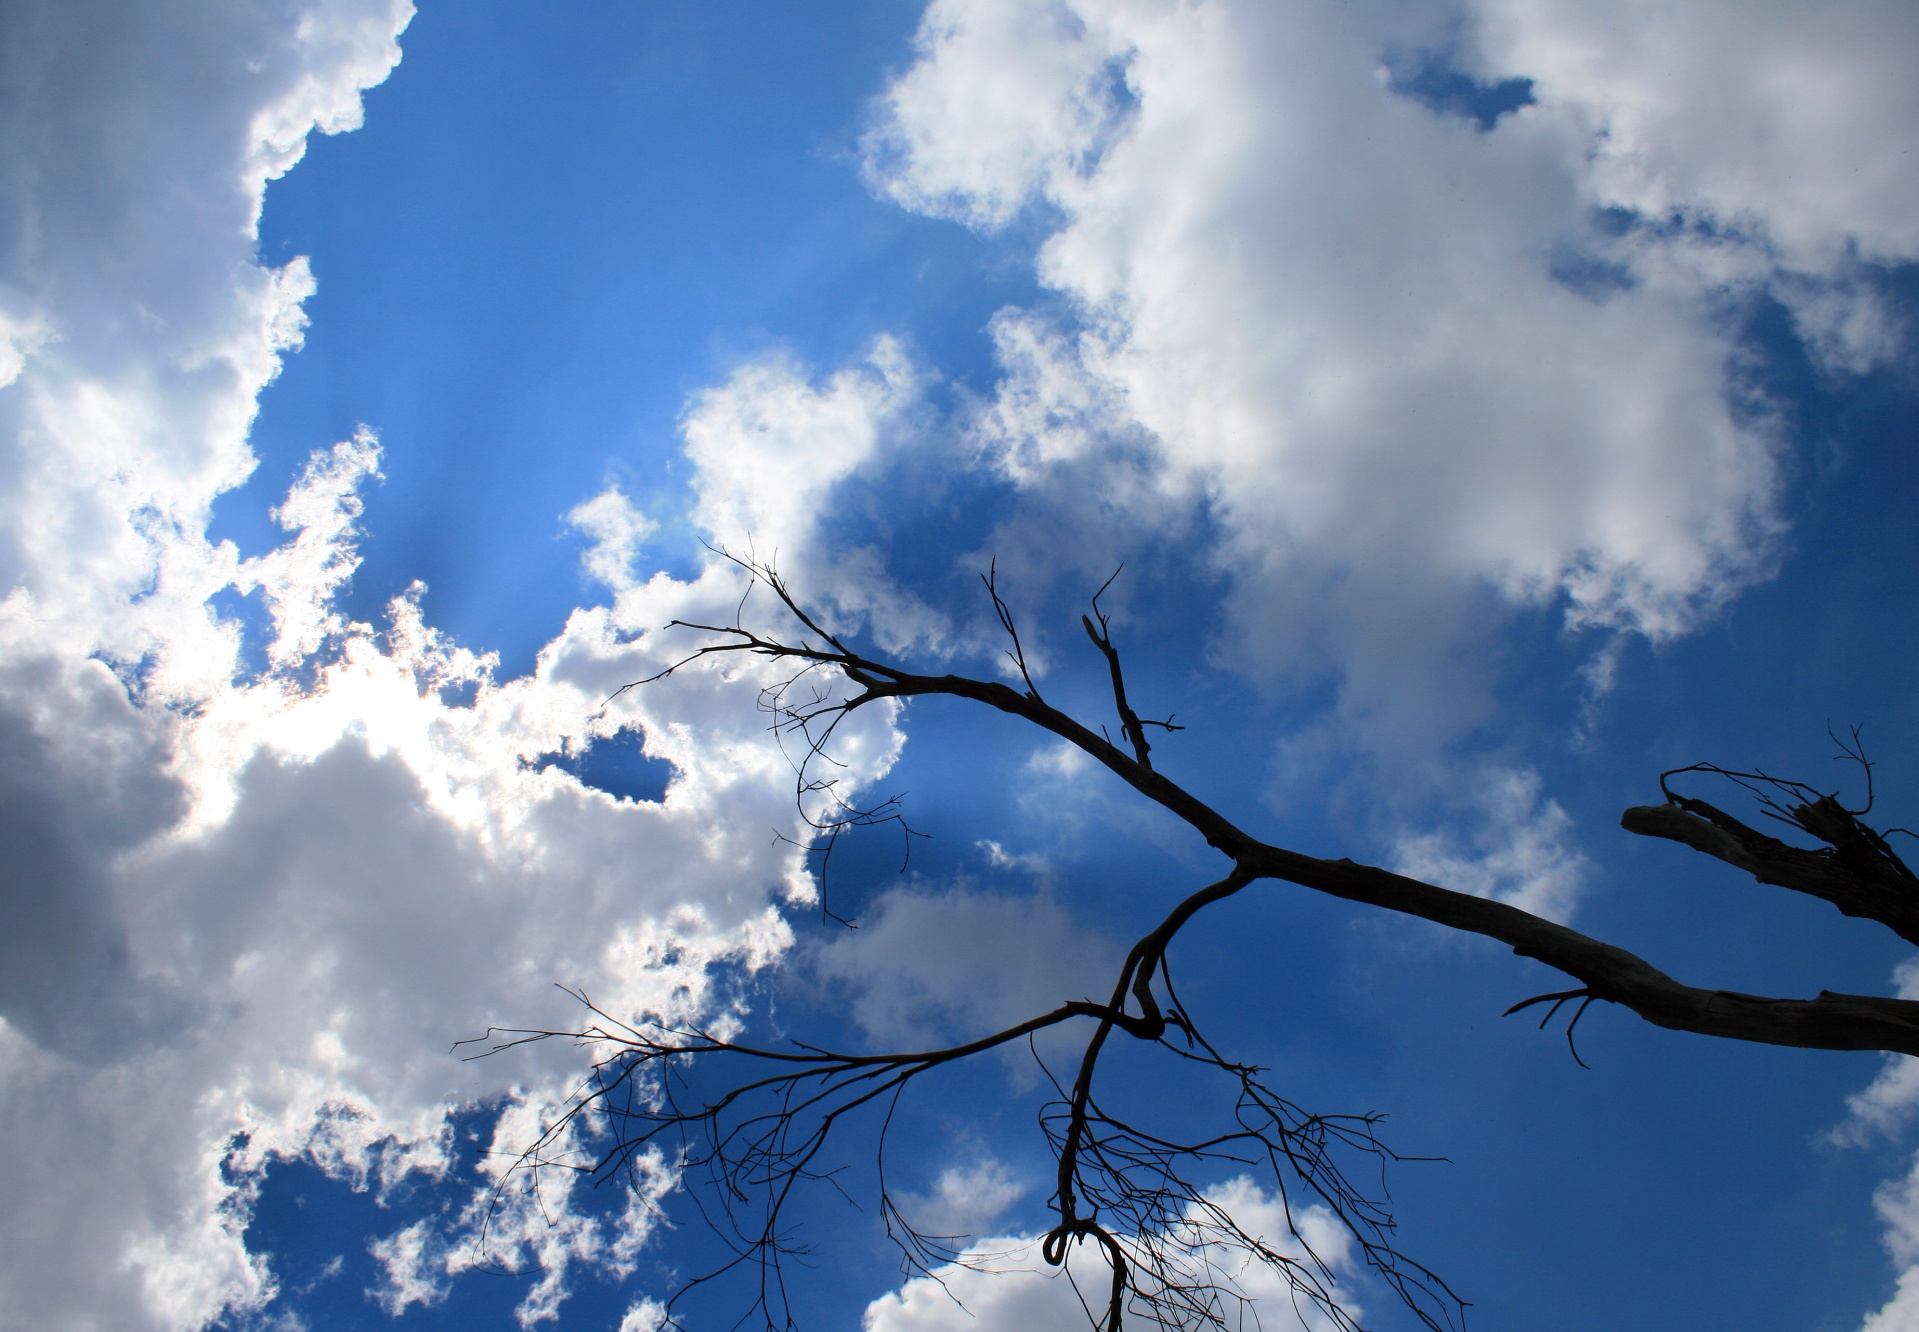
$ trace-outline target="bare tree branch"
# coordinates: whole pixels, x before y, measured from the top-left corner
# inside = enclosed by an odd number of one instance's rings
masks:
[[[1099,600],[1123,569],[1121,565],[1093,596],[1091,616],[1082,615],[1081,622],[1089,638],[1108,662],[1115,702],[1124,735],[1133,747],[1136,760],[1141,766],[1150,770],[1150,747],[1144,735],[1144,727],[1151,725],[1172,733],[1185,728],[1173,724],[1171,715],[1162,721],[1140,718],[1128,704],[1119,653],[1111,641],[1108,616],[1099,608]]]
[[[1627,831],[1675,840],[1744,870],[1761,883],[1780,886],[1830,901],[1845,915],[1878,921],[1910,943],[1919,944],[1919,878],[1890,847],[1884,835],[1860,821],[1872,804],[1872,771],[1854,727],[1849,741],[1840,741],[1842,757],[1855,762],[1864,770],[1867,803],[1857,811],[1846,808],[1835,793],[1820,793],[1808,785],[1758,772],[1736,772],[1703,762],[1660,775],[1667,804],[1629,808],[1620,820]],[[1760,832],[1705,801],[1672,792],[1668,780],[1683,773],[1702,773],[1730,780],[1757,796],[1766,816],[1804,832],[1825,845],[1815,850],[1794,846]]]
[[[1720,1037],[1787,1046],[1919,1054],[1919,1002],[1823,991],[1813,999],[1783,999],[1684,985],[1630,952],[1502,902],[1458,892],[1348,859],[1321,859],[1267,843],[1244,831],[1178,784],[1032,693],[958,675],[923,675],[856,653],[835,640],[827,650],[785,643],[737,627],[696,626],[721,636],[687,658],[688,663],[716,653],[742,652],[837,668],[862,691],[831,708],[844,714],[883,698],[946,696],[973,701],[1021,718],[1067,741],[1193,828],[1238,871],[1256,879],[1276,879],[1493,939],[1571,976],[1601,999],[1630,1009],[1655,1025]],[[1831,859],[1843,869],[1857,862],[1872,876],[1839,904],[1856,914],[1904,920],[1894,904],[1883,901],[1913,876],[1880,836],[1841,809],[1812,800],[1807,831],[1826,829],[1841,840],[1833,846],[1864,847],[1850,860]],[[742,562],[802,624],[812,625],[787,588],[770,570]],[[1704,815],[1693,815],[1701,826],[1739,836]],[[1804,875],[1790,886],[1810,892],[1817,876]],[[1670,797],[1683,817],[1692,814],[1681,797]]]
[[[897,822],[911,842],[895,798],[864,807],[840,795],[829,745],[839,723],[873,702],[944,696],[984,705],[1060,737],[1190,827],[1225,859],[1223,877],[1183,898],[1128,953],[1105,1003],[1079,998],[965,1044],[916,1052],[848,1054],[801,1045],[776,1049],[615,1017],[587,1004],[590,1021],[575,1031],[489,1031],[490,1053],[531,1040],[572,1038],[597,1052],[592,1075],[563,1116],[521,1159],[526,1169],[565,1168],[608,1179],[657,1149],[671,1151],[695,1205],[726,1242],[730,1258],[673,1297],[741,1268],[757,1275],[757,1312],[769,1330],[794,1325],[784,1264],[807,1253],[789,1226],[790,1202],[800,1184],[841,1187],[824,1153],[839,1126],[861,1115],[875,1116],[881,1216],[910,1273],[936,1278],[944,1264],[976,1262],[959,1239],[919,1232],[887,1192],[885,1136],[904,1090],[947,1066],[1069,1024],[1091,1024],[1072,1079],[1039,1115],[1058,1164],[1041,1258],[1060,1267],[1089,1244],[1105,1265],[1107,1296],[1086,1308],[1096,1326],[1117,1332],[1130,1315],[1162,1328],[1234,1328],[1251,1298],[1215,1255],[1231,1252],[1281,1278],[1301,1316],[1357,1332],[1330,1263],[1305,1240],[1295,1206],[1322,1207],[1348,1234],[1365,1264],[1428,1329],[1463,1327],[1464,1303],[1437,1275],[1401,1253],[1383,1197],[1353,1184],[1355,1165],[1400,1160],[1376,1135],[1377,1115],[1310,1115],[1267,1086],[1261,1069],[1220,1054],[1176,996],[1168,951],[1196,915],[1262,881],[1274,879],[1492,939],[1573,977],[1577,987],[1520,1000],[1509,1014],[1546,1004],[1542,1029],[1571,1003],[1566,1040],[1594,1002],[1608,1001],[1668,1029],[1785,1046],[1919,1054],[1919,1002],[1826,992],[1811,999],[1772,998],[1682,984],[1631,952],[1512,906],[1349,860],[1316,858],[1254,837],[1152,765],[1145,727],[1182,728],[1140,717],[1130,703],[1100,589],[1081,625],[1107,664],[1124,747],[1043,700],[994,567],[982,577],[1022,688],[955,674],[925,674],[862,652],[824,627],[769,566],[721,552],[774,598],[794,637],[747,626],[745,598],[731,625],[673,624],[708,637],[653,680],[734,653],[790,664],[791,674],[761,692],[760,704],[795,768],[797,798],[822,860],[849,829]],[[1860,816],[1871,808],[1871,770],[1855,729],[1841,753],[1866,773],[1867,805],[1855,811],[1801,783],[1701,764],[1662,775],[1666,805],[1627,810],[1628,830],[1678,841],[1780,886],[1815,895],[1919,944],[1919,879]],[[1221,1079],[1234,1099],[1231,1119],[1200,1133],[1163,1131],[1128,1118],[1102,1096],[1101,1059],[1116,1034],[1158,1051],[1186,1075]],[[1818,839],[1823,849],[1798,848],[1761,833],[1667,783],[1684,772],[1727,778],[1759,796],[1764,812]],[[1253,1234],[1205,1185],[1225,1169],[1256,1170],[1285,1208],[1288,1236]],[[741,1069],[716,1095],[694,1091],[691,1070]],[[582,1162],[562,1146],[595,1132],[613,1145]]]

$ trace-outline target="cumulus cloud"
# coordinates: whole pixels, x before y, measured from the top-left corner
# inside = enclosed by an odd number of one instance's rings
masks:
[[[413,1304],[432,1306],[444,1298],[449,1288],[430,1260],[430,1250],[436,1237],[429,1222],[421,1220],[372,1242],[368,1249],[381,1267],[383,1283],[371,1293],[389,1317],[400,1317]]]
[[[1089,1322],[1071,1274],[1042,1268],[1037,1238],[1017,1236],[989,1239],[964,1254],[964,1263],[941,1266],[932,1277],[919,1277],[868,1305],[860,1325],[867,1332],[961,1332],[984,1326],[1025,1328],[1038,1332],[1077,1332]],[[1095,1299],[1103,1280],[1098,1274],[1090,1279],[1088,1299]]]
[[[264,185],[297,160],[310,129],[337,130],[359,123],[359,90],[386,77],[413,6],[405,0],[333,0],[178,13],[105,3],[29,4],[13,13],[0,101],[12,132],[0,154],[0,303],[18,372],[0,409],[1,573],[10,615],[30,619],[43,642],[80,656],[94,651],[139,667],[156,688],[192,691],[211,682],[186,676],[223,655],[204,597],[230,575],[231,551],[210,547],[202,537],[211,500],[253,469],[246,438],[257,392],[300,339],[312,281],[303,258],[271,269],[253,254]]]
[[[417,599],[398,598],[383,632],[349,622],[308,672],[273,672],[208,697],[191,725],[159,723],[100,662],[14,674],[12,777],[38,772],[39,856],[20,859],[9,910],[47,965],[9,970],[4,1090],[9,1123],[56,1153],[85,1151],[117,1185],[112,1199],[73,1196],[35,1160],[8,1164],[8,1196],[56,1199],[4,1219],[14,1252],[33,1256],[10,1277],[9,1308],[44,1311],[72,1300],[73,1283],[57,1276],[81,1229],[121,1257],[131,1280],[92,1284],[99,1306],[125,1325],[197,1326],[226,1308],[260,1307],[275,1291],[272,1275],[242,1244],[247,1200],[274,1159],[303,1155],[346,1182],[465,1171],[443,1139],[453,1107],[504,1099],[498,1146],[527,1145],[570,1071],[566,1054],[471,1071],[446,1058],[446,1042],[492,1022],[567,1021],[548,988],[556,980],[584,987],[610,1011],[710,1020],[736,1001],[723,976],[765,967],[791,944],[774,902],[806,899],[814,886],[792,847],[771,847],[758,829],[796,824],[790,769],[767,742],[752,704],[761,674],[685,674],[601,709],[618,684],[659,670],[685,647],[656,628],[670,618],[710,619],[738,603],[738,571],[718,564],[692,583],[656,577],[605,607],[577,612],[528,677],[495,682],[490,661],[447,643],[422,620]],[[492,1213],[492,1248],[544,1273],[520,1306],[528,1324],[554,1316],[572,1263],[625,1268],[653,1221],[637,1197],[611,1221],[569,1211],[565,1182],[545,1185],[546,1211]],[[663,802],[618,801],[537,760],[626,728],[638,728],[676,774]],[[472,1237],[498,1179],[473,1178],[474,1202],[448,1232],[401,1233],[386,1242],[390,1302],[423,1299],[472,1262]],[[842,755],[855,784],[884,769],[898,749],[890,718],[881,714],[848,728]],[[137,1120],[116,1118],[133,1085],[145,1086]],[[88,755],[82,765],[48,761],[47,754]]]
[[[666,1324],[667,1314],[663,1305],[654,1300],[643,1300],[626,1311],[616,1332],[659,1332]]]
[[[1884,1241],[1887,1249],[1901,1269],[1892,1298],[1884,1306],[1865,1317],[1860,1332],[1905,1332],[1919,1325],[1919,1161],[1906,1177],[1889,1181],[1878,1190],[1875,1199],[1875,1209],[1885,1226]]]
[[[988,1159],[942,1170],[927,1193],[901,1191],[894,1200],[902,1215],[920,1234],[942,1240],[961,1240],[986,1235],[1009,1207],[1027,1192],[1002,1162]]]
[[[1903,132],[1919,119],[1919,92],[1905,75],[1906,58],[1919,42],[1919,16],[1902,7],[1711,1],[1675,8],[1638,0],[1602,16],[1570,0],[1484,0],[1472,7],[1486,71],[1531,77],[1541,104],[1588,127],[1595,152],[1589,189],[1595,199],[1653,217],[1700,214],[1726,230],[1757,230],[1789,266],[1817,272],[1854,249],[1872,258],[1905,261],[1919,251],[1919,183],[1902,161]]]
[[[549,982],[583,985],[609,1011],[721,1022],[744,1003],[736,983],[792,949],[778,906],[816,891],[800,856],[758,830],[797,826],[791,770],[751,705],[768,676],[748,661],[608,697],[684,655],[667,620],[724,621],[740,602],[741,571],[718,559],[679,579],[639,569],[653,522],[613,490],[572,511],[610,604],[577,609],[522,678],[435,630],[417,585],[369,625],[338,609],[381,444],[369,431],[318,452],[275,512],[288,540],[251,560],[206,536],[213,501],[248,476],[256,395],[300,342],[314,279],[302,258],[270,268],[254,252],[262,191],[321,133],[358,125],[361,95],[396,64],[409,0],[182,7],[29,0],[12,11],[0,83],[0,795],[0,1117],[31,1150],[0,1161],[0,1325],[190,1328],[269,1305],[276,1275],[244,1242],[248,1212],[274,1162],[301,1156],[355,1188],[432,1175],[467,1190],[471,1205],[374,1241],[388,1311],[434,1302],[474,1259],[473,1228],[503,1178],[457,1159],[448,1113],[483,1108],[498,1147],[520,1145],[563,1089],[571,1052],[459,1066],[444,1045],[491,1022],[565,1021]],[[1414,7],[938,0],[865,141],[869,178],[903,205],[990,230],[1031,215],[1051,230],[1038,263],[1055,305],[994,320],[1005,377],[972,424],[986,457],[1045,513],[1163,525],[1202,507],[1218,522],[1213,557],[1239,590],[1233,621],[1275,668],[1339,673],[1352,717],[1471,717],[1464,640],[1513,607],[1559,606],[1571,622],[1671,637],[1763,571],[1777,528],[1777,437],[1763,402],[1740,397],[1728,303],[1762,290],[1785,302],[1833,373],[1875,365],[1906,336],[1871,300],[1870,266],[1913,256],[1911,176],[1875,152],[1912,122],[1905,17],[1872,40],[1855,21],[1809,26],[1786,7],[1707,6],[1596,32],[1578,7],[1485,3],[1464,26]],[[724,545],[776,561],[848,623],[868,622],[888,648],[945,642],[943,619],[819,524],[835,489],[874,470],[913,428],[928,374],[883,338],[860,364],[817,375],[779,356],[751,362],[691,401],[682,420],[699,526]],[[1000,1023],[1104,983],[1116,959],[1051,901],[966,888],[889,894],[863,932],[816,955],[871,1036]],[[606,1214],[554,1186],[551,1219],[508,1206],[492,1229],[498,1257],[543,1268],[518,1309],[526,1326],[555,1319],[576,1265],[631,1272],[663,1166]],[[1551,847],[1565,816],[1517,776],[1486,798],[1515,836],[1407,851],[1551,910],[1578,867]],[[1535,103],[1486,127],[1404,97],[1380,71],[1387,43],[1442,48],[1474,78],[1531,77]],[[616,800],[548,762],[628,730],[674,773],[661,801]],[[945,1275],[991,1323],[1067,1327],[1083,1316],[1065,1282],[984,1281],[963,1267]],[[924,1205],[985,1228],[1013,1184],[981,1165],[934,1179]],[[900,752],[896,714],[874,707],[839,732],[849,787],[883,774]],[[1711,63],[1730,41],[1818,114],[1787,123]],[[914,1281],[867,1311],[871,1329],[958,1326],[943,1293]],[[222,592],[260,597],[273,628],[259,644],[212,605]],[[73,1161],[111,1188],[75,1188]],[[659,1322],[642,1299],[621,1327]]]
[[[1780,520],[1779,427],[1739,371],[1738,311],[1763,292],[1791,305],[1813,349],[1836,368],[1868,366],[1898,340],[1856,265],[1918,255],[1900,127],[1919,119],[1903,69],[1913,22],[1880,23],[1877,11],[1705,5],[1622,25],[1567,4],[1270,6],[1226,0],[1170,7],[1125,0],[938,0],[922,20],[918,59],[878,101],[865,159],[876,186],[907,207],[990,229],[1039,204],[1039,279],[1062,299],[1054,312],[1005,310],[993,325],[1005,376],[978,429],[1013,481],[1129,523],[1165,523],[1169,499],[1204,507],[1221,525],[1214,555],[1236,582],[1224,657],[1261,673],[1335,676],[1346,717],[1380,735],[1456,734],[1490,707],[1489,672],[1471,645],[1514,611],[1555,607],[1567,622],[1667,638],[1685,632],[1770,568]],[[1417,94],[1392,69],[1410,51],[1470,88],[1531,79],[1532,104],[1484,118]]]
[[[773,566],[806,594],[810,605],[850,629],[865,625],[888,650],[940,644],[948,630],[941,616],[897,583],[876,548],[835,541],[816,524],[833,489],[883,460],[913,423],[926,377],[895,339],[883,335],[872,344],[863,363],[837,371],[818,384],[790,358],[778,356],[741,365],[724,383],[694,395],[681,420],[687,458],[699,469],[693,517],[725,550]]]
[[[1083,169],[1123,105],[1119,74],[1124,54],[1111,34],[1091,29],[1100,17],[1065,3],[971,5],[938,0],[926,9],[914,43],[922,58],[882,94],[880,115],[861,143],[869,181],[909,208],[987,228],[1005,226],[1053,174]]]
[[[270,514],[293,539],[240,565],[231,585],[242,594],[260,590],[275,626],[275,637],[266,649],[268,663],[283,670],[308,658],[344,631],[346,622],[333,608],[334,597],[346,586],[359,562],[352,543],[357,533],[355,522],[362,510],[361,489],[378,476],[379,447],[372,432],[363,427],[355,437],[311,458],[286,500]]]
[[[1073,1251],[1064,1270],[1043,1267],[1037,1237],[1015,1236],[989,1239],[965,1251],[959,1261],[912,1280],[867,1306],[862,1325],[866,1332],[954,1332],[979,1327],[1016,1327],[1041,1332],[1076,1332],[1088,1326],[1088,1308],[1104,1308],[1109,1279],[1102,1259],[1086,1249]],[[1288,1213],[1282,1200],[1268,1195],[1243,1176],[1204,1191],[1205,1204],[1231,1217],[1243,1232],[1294,1261],[1310,1262],[1308,1248],[1336,1276],[1349,1273],[1353,1265],[1352,1243],[1333,1216],[1317,1203]],[[1189,1281],[1214,1283],[1223,1291],[1230,1319],[1236,1306],[1248,1326],[1277,1327],[1295,1323],[1311,1332],[1328,1332],[1335,1324],[1316,1309],[1295,1299],[1283,1278],[1243,1253],[1207,1242],[1195,1232],[1194,1242],[1169,1250],[1178,1273]],[[1355,1318],[1363,1311],[1349,1299],[1344,1308]]]
[[[42,1148],[8,1161],[0,1229],[14,1258],[0,1284],[7,1325],[192,1326],[271,1289],[271,1275],[238,1243],[250,1181],[221,1167],[239,1120],[209,1106],[231,1065],[218,1049],[234,996],[210,992],[178,947],[155,946],[156,852],[196,807],[196,786],[178,761],[195,706],[227,685],[235,668],[236,633],[211,613],[205,599],[237,573],[235,553],[203,538],[211,500],[252,468],[245,436],[257,393],[301,334],[300,302],[313,288],[303,260],[269,270],[252,253],[264,182],[292,161],[310,128],[347,125],[358,115],[358,92],[391,69],[411,6],[386,0],[317,8],[304,30],[294,9],[129,12],[104,4],[30,4],[11,11],[0,98],[10,130],[0,154],[0,309],[8,384],[0,394],[0,669],[7,783],[34,823],[13,831],[24,849],[0,894],[5,936],[34,952],[9,958],[0,1009],[0,1106],[11,1131]],[[160,927],[191,950],[204,942],[190,913]],[[84,1156],[99,1187],[75,1189],[69,1163]],[[310,1019],[291,1028],[300,1042],[317,1035]]]
[[[1894,1293],[1882,1307],[1866,1316],[1860,1332],[1903,1332],[1919,1326],[1919,1156],[1907,1173],[1884,1183],[1875,1194],[1875,1209],[1884,1227],[1882,1243],[1900,1270]],[[1919,1108],[1919,1060],[1892,1054],[1869,1086],[1848,1098],[1848,1116],[1825,1135],[1828,1145],[1856,1148],[1895,1134],[1909,1126]],[[1893,977],[1899,998],[1919,999],[1919,959],[1911,959],[1897,967]]]
[[[1464,823],[1469,830],[1463,839],[1455,829],[1401,834],[1391,863],[1395,872],[1509,903],[1534,914],[1558,921],[1569,919],[1590,868],[1584,856],[1568,848],[1571,819],[1557,802],[1545,796],[1537,773],[1502,769],[1483,776],[1472,807],[1450,823]]]
[[[1889,1136],[1905,1126],[1919,1109],[1919,1059],[1889,1055],[1877,1076],[1867,1087],[1847,1098],[1848,1117],[1827,1135],[1835,1145],[1859,1146],[1880,1136]],[[1898,997],[1910,1000],[1919,999],[1919,959],[1910,959],[1894,970],[1893,979]]]
[[[920,27],[919,57],[878,102],[866,163],[875,186],[902,206],[990,231],[1023,218],[1042,235],[1036,274],[1054,298],[1041,308],[1002,310],[991,327],[1003,377],[973,424],[984,453],[1021,492],[1040,549],[1105,525],[1167,532],[1194,511],[1216,524],[1210,553],[1232,585],[1215,659],[1280,684],[1336,683],[1336,717],[1290,742],[1282,769],[1322,747],[1427,758],[1428,789],[1463,789],[1447,749],[1497,707],[1498,668],[1482,647],[1513,615],[1553,613],[1572,630],[1600,630],[1579,731],[1589,738],[1626,634],[1664,641],[1689,632],[1773,568],[1785,522],[1783,428],[1743,348],[1741,322],[1768,300],[1786,307],[1814,361],[1829,375],[1858,374],[1899,356],[1911,337],[1878,293],[1885,267],[1919,260],[1919,185],[1905,152],[1919,126],[1912,79],[1919,18],[1874,7],[1717,3],[1604,10],[1558,0],[1280,7],[1230,0],[1167,6],[1124,0],[937,0]],[[1471,773],[1442,833],[1416,823],[1392,836],[1398,868],[1564,918],[1586,873],[1565,814],[1523,767]],[[1917,1081],[1899,1059],[1854,1104],[1853,1131],[1904,1120]],[[1881,1196],[1899,1261],[1910,1262],[1910,1187]],[[1909,1272],[1871,1332],[1912,1324],[1919,1284]],[[941,1326],[931,1290],[913,1320],[876,1305],[874,1326]],[[1417,64],[1452,78],[1453,100],[1424,95],[1404,75]],[[1504,89],[1504,113],[1464,113],[1469,97]]]
[[[336,603],[355,567],[360,492],[377,480],[381,446],[370,431],[317,452],[275,512],[286,541],[250,560],[205,535],[213,501],[255,466],[246,438],[259,390],[298,343],[313,282],[303,259],[271,270],[253,252],[262,189],[302,153],[307,133],[357,126],[361,92],[392,69],[412,6],[401,0],[326,0],[229,8],[38,4],[11,15],[0,97],[10,130],[0,154],[0,471],[0,777],[10,858],[0,878],[0,1120],[34,1149],[0,1162],[0,1327],[192,1328],[267,1308],[277,1276],[244,1242],[251,1205],[276,1162],[300,1156],[348,1186],[382,1192],[427,1175],[468,1201],[375,1240],[388,1311],[434,1302],[480,1256],[542,1270],[518,1307],[525,1326],[555,1319],[577,1266],[630,1273],[672,1172],[656,1161],[613,1209],[574,1206],[565,1180],[547,1180],[544,1213],[520,1196],[499,1155],[478,1172],[454,1150],[449,1114],[479,1112],[502,1152],[526,1145],[578,1070],[571,1051],[460,1065],[446,1045],[493,1022],[570,1021],[552,981],[584,987],[608,1011],[723,1023],[741,1002],[738,983],[791,947],[778,904],[814,893],[801,857],[760,830],[797,826],[791,773],[752,705],[766,675],[753,667],[683,674],[606,704],[620,685],[660,671],[688,647],[658,625],[730,616],[744,588],[740,570],[715,560],[681,580],[633,571],[648,523],[612,491],[574,511],[611,604],[576,610],[525,677],[498,680],[494,657],[451,642],[431,625],[418,584],[371,624],[350,620]],[[842,403],[849,445],[813,458],[823,486],[858,461],[858,412],[882,413],[905,372],[879,352],[880,369],[742,413],[749,380],[708,398],[688,421],[766,427],[793,450],[833,437],[830,420],[779,416]],[[616,800],[550,762],[625,730],[675,774],[661,801]],[[696,472],[712,518],[806,546],[809,514],[778,486],[747,493]],[[900,745],[891,712],[874,708],[842,728],[843,779],[854,788],[890,766]],[[259,597],[271,624],[262,642],[213,607],[222,591]]]
[[[634,563],[644,545],[657,530],[657,525],[614,486],[577,506],[566,515],[569,523],[592,540],[584,565],[590,576],[617,593],[635,585]]]

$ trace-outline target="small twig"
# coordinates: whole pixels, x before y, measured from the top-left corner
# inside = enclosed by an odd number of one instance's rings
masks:
[[[1030,674],[1017,628],[1010,608],[997,590],[996,555],[989,563],[989,571],[981,576],[999,621],[1014,646],[1005,654],[1013,663],[1026,687],[1027,696],[1035,701],[1040,701],[1041,696]]]
[[[1155,726],[1170,733],[1184,728],[1173,723],[1171,714],[1163,721],[1140,718],[1130,705],[1126,694],[1120,656],[1110,637],[1109,618],[1100,608],[1099,600],[1123,570],[1123,563],[1092,596],[1092,616],[1082,615],[1081,622],[1089,638],[1107,661],[1115,703],[1124,735],[1132,745],[1137,763],[1151,771],[1150,748],[1144,734],[1144,726]]]
[[[1564,1005],[1577,999],[1581,1002],[1567,1026],[1565,1034],[1569,1050],[1580,1067],[1590,1069],[1578,1052],[1574,1038],[1574,1031],[1590,1005],[1604,997],[1584,987],[1574,990],[1538,995],[1514,1004],[1501,1015],[1510,1016],[1540,1003],[1551,1003],[1550,1007],[1540,1022],[1538,1029],[1543,1031]]]

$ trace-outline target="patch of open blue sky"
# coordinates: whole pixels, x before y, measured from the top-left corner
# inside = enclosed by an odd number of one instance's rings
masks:
[[[429,583],[432,621],[464,642],[502,652],[502,673],[518,674],[587,590],[563,514],[613,479],[646,510],[670,521],[687,503],[676,428],[690,392],[721,379],[737,363],[777,348],[816,368],[848,361],[880,333],[898,333],[953,386],[991,387],[991,350],[982,328],[995,309],[1034,298],[1030,236],[989,239],[876,202],[858,177],[855,152],[873,92],[906,57],[917,8],[886,0],[807,11],[769,2],[709,13],[658,5],[588,5],[552,12],[509,4],[422,13],[408,30],[405,75],[370,91],[364,129],[314,141],[299,168],[269,190],[259,249],[268,263],[309,253],[319,282],[305,347],[265,393],[252,440],[263,461],[251,483],[221,498],[215,536],[231,534],[248,554],[279,539],[264,514],[312,449],[369,422],[386,442],[385,481],[367,496],[365,560],[346,604],[369,620],[416,577]],[[679,524],[655,548],[668,568],[685,569],[695,535]]]

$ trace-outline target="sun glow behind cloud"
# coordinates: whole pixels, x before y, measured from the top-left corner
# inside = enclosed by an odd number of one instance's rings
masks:
[[[155,12],[150,32],[116,27],[107,46],[59,6],[40,14],[35,58],[95,77],[10,89],[14,107],[51,126],[82,112],[104,127],[63,193],[43,161],[15,162],[11,188],[40,211],[49,238],[6,291],[9,379],[8,597],[0,608],[0,707],[12,792],[0,1102],[10,1126],[39,1150],[8,1159],[3,1193],[42,1204],[6,1211],[5,1321],[192,1327],[269,1301],[276,1278],[242,1242],[251,1200],[273,1160],[303,1156],[337,1178],[381,1191],[456,1168],[448,1114],[491,1103],[502,1148],[518,1145],[575,1073],[567,1056],[466,1066],[444,1059],[444,1037],[498,1020],[568,1019],[547,988],[556,979],[585,989],[610,1011],[714,1022],[735,1001],[716,966],[747,975],[777,959],[791,938],[774,905],[814,891],[797,852],[760,831],[796,824],[791,770],[758,725],[755,669],[686,676],[607,704],[619,686],[668,666],[687,645],[658,631],[668,619],[723,620],[739,602],[740,571],[717,559],[686,580],[628,574],[651,525],[610,493],[575,511],[612,604],[575,612],[528,676],[499,682],[492,657],[449,643],[424,619],[416,586],[375,625],[351,621],[335,602],[355,567],[361,490],[377,483],[381,446],[369,431],[317,453],[275,513],[286,541],[251,560],[204,536],[213,499],[246,476],[256,395],[299,341],[312,280],[303,258],[265,269],[251,253],[263,187],[299,159],[307,133],[356,127],[361,90],[387,76],[412,6],[382,2],[179,26]],[[644,1190],[609,1216],[570,1213],[568,1176],[547,1181],[544,1209],[511,1203],[487,1218],[493,1180],[482,1171],[463,1210],[377,1239],[390,1311],[443,1296],[448,1275],[487,1258],[545,1269],[520,1305],[525,1322],[552,1318],[574,1262],[625,1271],[654,1222]],[[546,760],[631,728],[675,774],[660,802],[616,801]],[[846,730],[849,789],[887,769],[900,741],[884,708]],[[153,123],[169,127],[145,177],[115,178],[105,164]],[[217,594],[258,600],[265,640],[213,609]],[[60,1162],[84,1156],[111,1190],[63,1189]],[[139,53],[152,41],[175,43],[179,66],[166,78]],[[776,527],[747,494],[726,516]],[[153,78],[114,83],[115,61],[131,61]]]

